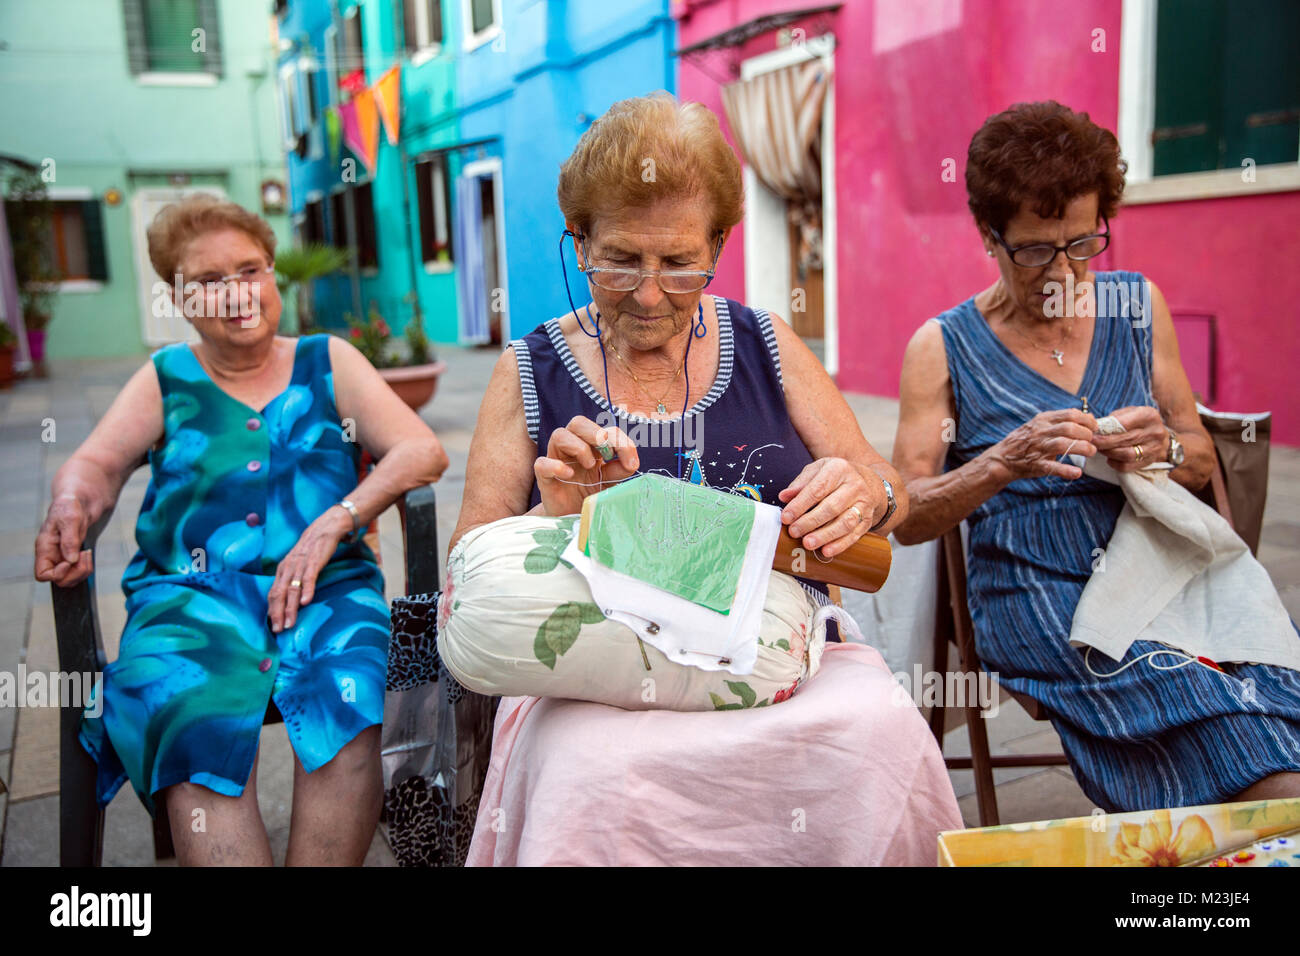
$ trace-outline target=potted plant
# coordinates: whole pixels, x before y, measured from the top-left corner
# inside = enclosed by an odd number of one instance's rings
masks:
[[[290,298],[295,302],[299,334],[306,334],[314,328],[311,282],[317,278],[336,272],[346,266],[348,259],[347,252],[322,243],[310,243],[280,251],[276,258],[277,285],[288,306]]]
[[[14,267],[21,309],[34,375],[45,377],[44,357],[46,329],[52,317],[51,304],[62,275],[50,262],[47,246],[51,225],[51,206],[44,181],[35,169],[21,169],[10,177],[6,192],[6,206],[10,213],[8,220]]]
[[[390,327],[372,302],[366,321],[362,322],[348,315],[348,338],[379,371],[381,375],[408,406],[417,411],[431,399],[436,391],[438,379],[446,368],[445,362],[437,360],[423,327],[422,316],[418,304],[414,306],[412,318],[408,320],[403,341],[393,335]]]
[[[6,322],[0,322],[0,389],[6,389],[12,386],[14,380],[13,365],[13,355],[18,341],[15,335]]]

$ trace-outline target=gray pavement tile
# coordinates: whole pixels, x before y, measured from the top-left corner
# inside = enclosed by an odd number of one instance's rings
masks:
[[[59,862],[59,839],[58,826],[59,798],[57,794],[38,798],[10,802],[6,813],[3,848],[0,852],[0,867],[23,866],[57,866]]]
[[[1068,770],[1060,768],[1047,768],[1007,783],[999,783],[996,793],[1000,824],[1007,824],[1076,817],[1091,815],[1094,805],[1083,793]],[[979,827],[977,798],[972,794],[959,797],[958,803],[967,827]]]

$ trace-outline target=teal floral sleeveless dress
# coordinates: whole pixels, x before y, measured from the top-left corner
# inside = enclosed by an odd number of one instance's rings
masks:
[[[93,697],[82,720],[81,742],[98,763],[97,799],[104,807],[128,778],[151,814],[157,790],[188,780],[229,796],[240,796],[251,771],[269,701],[281,712],[293,749],[308,773],[327,763],[363,729],[381,722],[390,618],[375,554],[363,543],[341,544],[318,578],[313,600],[300,609],[294,628],[271,632],[267,598],[278,565],[311,522],[357,487],[361,448],[346,437],[335,403],[327,334],[297,339],[291,385],[261,410],[253,410],[215,385],[186,343],[165,347],[152,356],[162,391],[165,426],[162,448],[149,453],[152,476],[136,526],[137,552],[122,577],[128,617],[117,658],[104,671],[101,714]]]

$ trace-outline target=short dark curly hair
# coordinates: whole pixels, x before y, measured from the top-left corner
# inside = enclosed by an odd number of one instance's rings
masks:
[[[1002,231],[1025,203],[1042,218],[1063,218],[1067,204],[1081,195],[1097,192],[1099,213],[1113,219],[1123,194],[1127,164],[1121,157],[1117,139],[1112,132],[1093,123],[1086,112],[1076,112],[1055,101],[1017,104],[987,119],[971,140],[965,173],[969,208],[977,223]]]

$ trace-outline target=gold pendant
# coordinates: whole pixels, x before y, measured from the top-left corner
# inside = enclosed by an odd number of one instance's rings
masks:
[[[662,415],[663,414],[667,414],[668,410],[666,406],[661,402],[657,406],[657,413]]]

